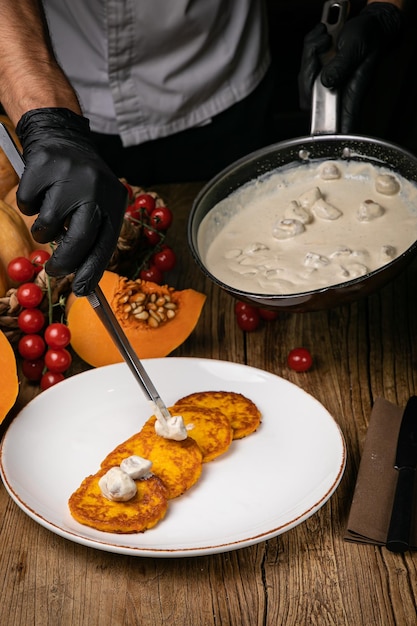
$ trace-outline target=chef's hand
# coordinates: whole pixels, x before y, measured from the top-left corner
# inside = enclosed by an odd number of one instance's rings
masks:
[[[362,101],[372,76],[372,72],[378,60],[379,55],[397,40],[401,32],[403,20],[402,12],[394,4],[383,2],[374,2],[366,6],[357,16],[347,20],[338,37],[336,53],[332,60],[323,68],[321,75],[322,84],[329,89],[339,89],[341,104],[341,129],[335,129],[345,133],[351,133],[359,119]],[[320,23],[305,37],[300,71],[298,79],[299,87],[300,105],[302,110],[310,110],[312,105],[312,91],[314,82],[322,67],[320,56],[331,47],[331,39],[324,24]]]
[[[123,219],[127,196],[126,189],[98,155],[91,139],[88,120],[65,108],[42,108],[29,111],[22,116],[16,130],[22,145],[25,167],[17,192],[18,207],[26,215],[39,214],[32,227],[32,235],[37,242],[45,243],[59,240],[59,244],[45,266],[47,273],[53,276],[62,276],[75,272],[72,288],[77,297],[87,295],[95,288],[108,264],[116,246]]]

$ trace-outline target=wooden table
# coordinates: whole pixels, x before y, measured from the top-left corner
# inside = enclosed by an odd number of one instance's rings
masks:
[[[1,487],[0,496],[0,582],[1,588],[0,623],[9,626],[158,626],[165,624],[181,626],[304,626],[310,624],[338,626],[416,626],[417,553],[393,554],[384,548],[346,543],[343,537],[372,405],[378,395],[402,406],[417,389],[417,266],[415,262],[399,279],[367,299],[327,311],[301,314],[287,313],[253,333],[245,334],[235,324],[232,299],[206,280],[191,260],[186,241],[187,214],[200,185],[163,186],[159,190],[176,215],[169,240],[180,257],[175,279],[177,288],[193,286],[209,296],[196,331],[174,354],[178,356],[209,357],[257,366],[288,379],[318,399],[337,420],[347,440],[348,456],[346,472],[336,492],[322,509],[296,528],[265,543],[223,554],[191,558],[160,559],[132,557],[99,551],[73,543],[46,530],[24,514]],[[314,368],[299,375],[286,368],[286,356],[290,349],[302,344],[314,354]],[[24,386],[15,409],[19,410],[37,391]],[[75,360],[73,371],[80,371],[84,366]]]

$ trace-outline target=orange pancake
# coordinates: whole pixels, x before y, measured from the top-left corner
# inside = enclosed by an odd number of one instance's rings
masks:
[[[233,439],[233,430],[227,416],[219,410],[208,408],[184,405],[180,407],[174,406],[169,408],[171,415],[181,415],[186,426],[194,426],[190,429],[187,429],[189,437],[195,440],[202,451],[203,457],[203,462],[208,462],[213,460],[222,454],[227,451]]]
[[[137,455],[153,462],[151,471],[162,480],[167,489],[167,498],[171,499],[179,496],[196,483],[202,472],[202,453],[197,443],[190,437],[182,441],[175,441],[161,437],[155,433],[154,424],[156,419],[153,415],[145,424],[140,432],[134,435],[114,449],[102,462],[101,467],[106,469],[119,465],[124,458]]]
[[[102,475],[106,473],[109,468],[105,468],[96,473],[85,478],[78,489],[72,494],[68,502],[71,515],[80,523],[101,531],[115,533],[135,533],[142,532],[154,526],[165,516],[168,505],[165,486],[159,478],[153,475],[149,478],[136,481],[138,491],[133,498],[125,502],[111,501],[102,495],[98,482]]]
[[[172,415],[182,415],[186,426],[192,426],[185,441],[175,441],[161,437],[155,431],[156,416],[149,417],[140,431],[116,447],[104,459],[98,472],[94,475],[87,477],[69,499],[70,512],[75,519],[83,524],[105,532],[124,533],[142,532],[152,527],[165,516],[169,499],[178,497],[196,483],[201,475],[203,462],[211,461],[228,450],[232,440],[244,437],[257,429],[261,421],[261,414],[253,402],[239,393],[223,391],[196,392],[180,399],[170,410]],[[133,498],[125,502],[110,501],[102,494],[98,481],[110,468],[119,466],[124,459],[134,455],[139,456],[152,461],[152,477],[136,481],[138,492]]]
[[[196,392],[182,398],[175,403],[176,409],[180,411],[182,407],[193,406],[219,410],[225,414],[229,419],[233,430],[233,439],[239,439],[245,437],[255,431],[259,426],[261,422],[261,414],[256,405],[250,400],[243,395],[235,392],[225,391],[207,391],[203,392]]]

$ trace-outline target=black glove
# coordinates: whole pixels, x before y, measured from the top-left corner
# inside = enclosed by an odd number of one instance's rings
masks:
[[[17,192],[17,200],[20,210],[27,215],[39,214],[32,227],[32,235],[37,242],[45,243],[59,240],[59,244],[44,268],[51,276],[62,276],[75,272],[72,288],[77,297],[87,295],[95,288],[108,264],[116,246],[126,206],[127,194],[125,187],[111,171],[98,154],[91,139],[88,120],[65,108],[43,108],[32,110],[24,114],[18,123],[16,131],[22,145],[25,167]]]
[[[345,133],[351,133],[360,115],[361,104],[379,56],[384,51],[398,39],[402,29],[403,19],[402,11],[390,3],[376,2],[368,5],[356,16],[346,22],[338,36],[336,55],[322,70],[321,79],[324,86],[331,89],[339,89],[341,102],[341,129],[335,129]],[[312,90],[315,79],[322,68],[320,56],[331,47],[331,39],[324,24],[320,23],[305,37],[300,72],[298,77],[300,104],[302,110],[311,110]]]

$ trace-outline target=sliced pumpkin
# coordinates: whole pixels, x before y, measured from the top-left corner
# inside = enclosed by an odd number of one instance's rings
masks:
[[[194,329],[200,316],[206,297],[205,295],[192,289],[178,291],[166,285],[162,286],[148,281],[130,280],[115,273],[106,271],[100,282],[100,286],[132,346],[139,358],[153,358],[166,356],[185,341]],[[123,359],[102,323],[86,298],[76,298],[72,295],[67,302],[67,323],[71,333],[71,345],[75,352],[86,362],[96,367],[121,362]]]
[[[0,333],[0,369],[2,381],[0,388],[0,424],[4,419],[15,403],[18,393],[19,387],[15,355],[11,345],[7,338],[1,330]]]

